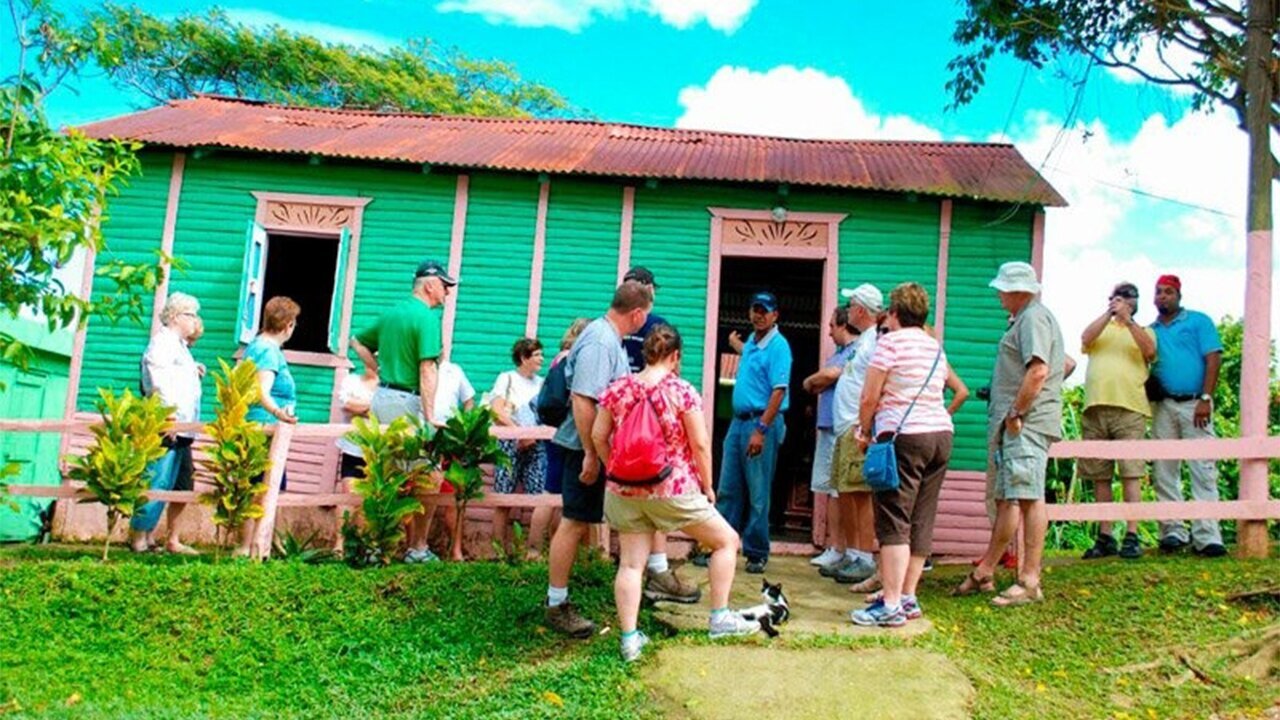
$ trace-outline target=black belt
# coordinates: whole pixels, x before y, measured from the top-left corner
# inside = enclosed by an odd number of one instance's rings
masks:
[[[411,394],[418,394],[419,390],[415,388],[412,388],[391,383],[382,383],[381,386],[385,388]]]
[[[1197,394],[1180,395],[1176,394],[1167,394],[1165,398],[1179,402],[1184,402],[1192,400],[1197,400],[1200,396]]]
[[[172,439],[166,436],[162,440],[162,447],[168,450],[181,449],[191,447],[194,442],[194,438],[185,436],[178,436]]]
[[[739,420],[746,421],[755,418],[763,417],[764,411],[762,410],[754,410],[752,411],[739,413],[735,413],[734,417]]]

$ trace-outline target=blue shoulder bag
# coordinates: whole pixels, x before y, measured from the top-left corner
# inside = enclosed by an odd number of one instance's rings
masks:
[[[896,429],[889,438],[883,441],[875,442],[868,446],[863,467],[864,481],[873,492],[897,491],[900,483],[896,458],[895,441],[898,433]],[[904,424],[920,396],[931,380],[937,368],[942,352],[941,344],[929,373],[924,382],[908,407],[899,423],[899,429]]]

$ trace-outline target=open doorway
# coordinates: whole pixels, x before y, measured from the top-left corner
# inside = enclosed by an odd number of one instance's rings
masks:
[[[747,257],[724,257],[721,261],[716,337],[715,402],[713,433],[714,456],[718,461],[722,456],[724,438],[732,417],[731,401],[738,357],[728,345],[729,332],[736,331],[746,338],[751,334],[747,304],[754,293],[764,290],[773,292],[779,300],[779,329],[790,345],[793,356],[789,409],[785,415],[786,439],[780,450],[771,501],[770,526],[773,540],[808,542],[811,534],[813,507],[809,488],[815,438],[816,398],[805,393],[802,387],[803,379],[818,369],[824,329],[823,306],[824,260]]]

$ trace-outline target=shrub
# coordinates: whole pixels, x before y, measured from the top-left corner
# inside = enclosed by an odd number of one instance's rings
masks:
[[[112,533],[121,518],[131,517],[146,500],[145,493],[149,486],[148,465],[164,456],[167,451],[162,442],[162,436],[172,427],[169,418],[174,409],[163,404],[158,396],[140,398],[126,388],[119,397],[107,389],[100,389],[97,405],[103,421],[90,426],[95,441],[83,456],[70,458],[70,478],[82,481],[92,496],[80,502],[100,502],[107,508],[107,530],[102,559],[107,560]]]
[[[473,500],[483,498],[484,479],[482,465],[510,467],[510,459],[491,432],[494,414],[487,406],[478,406],[468,410],[460,410],[448,420],[435,436],[433,443],[434,452],[440,466],[445,468],[445,477],[455,488],[454,499],[457,510],[459,529],[450,542],[457,544],[468,504]]]
[[[429,449],[434,429],[411,416],[400,417],[383,428],[372,414],[369,419],[354,418],[355,429],[346,436],[361,449],[365,465],[362,477],[352,481],[352,491],[362,498],[363,527],[352,521],[348,512],[343,526],[344,556],[352,566],[387,565],[405,536],[404,522],[423,509],[416,493],[438,491],[440,477],[435,464],[431,460]]]
[[[221,542],[240,533],[245,520],[261,518],[264,511],[257,500],[267,489],[266,482],[253,483],[253,479],[265,472],[269,465],[269,444],[267,435],[260,424],[247,419],[248,408],[261,397],[255,365],[249,360],[232,367],[219,358],[221,373],[214,375],[217,389],[218,410],[214,421],[204,428],[212,441],[203,464],[210,473],[212,491],[199,495],[200,502],[212,508],[212,520],[217,527]]]

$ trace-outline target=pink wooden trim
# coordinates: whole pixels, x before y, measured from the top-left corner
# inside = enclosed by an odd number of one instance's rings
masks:
[[[715,217],[729,219],[763,220],[774,221],[771,210],[757,210],[717,207],[709,207],[708,211]],[[847,213],[792,212],[788,211],[786,221],[818,223],[838,223],[847,217]]]
[[[716,386],[717,337],[720,283],[721,277],[721,242],[723,223],[723,216],[714,213],[711,222],[704,338],[702,384],[701,391],[705,416],[709,431],[714,427],[714,414]]]
[[[349,229],[348,246],[348,254],[346,260],[346,270],[344,279],[343,296],[340,321],[338,355],[345,359],[348,353],[355,293],[358,271],[359,248],[362,234],[363,214],[364,205],[354,208],[354,215]]]
[[[1280,501],[1198,501],[1176,502],[1111,503],[1047,505],[1049,519],[1058,521],[1182,520],[1195,519],[1228,519],[1261,520],[1280,517]]]
[[[622,279],[630,268],[634,212],[635,186],[623,187],[621,219],[617,273],[617,282],[621,285]]]
[[[530,495],[526,494],[504,494],[487,492],[483,498],[471,502],[469,507],[501,507],[512,508],[561,507],[561,496],[553,494]],[[361,496],[351,493],[283,493],[278,496],[276,507],[309,507],[358,506],[362,501]],[[62,499],[90,499],[92,495],[77,483],[64,486],[15,486],[10,488],[10,495],[32,497],[50,497]],[[169,502],[193,503],[198,502],[200,491],[169,491],[149,490],[144,492],[147,498]],[[453,494],[425,494],[420,497],[453,503]]]
[[[161,327],[161,313],[167,298],[171,272],[170,264],[162,258],[172,256],[175,242],[177,219],[185,166],[185,153],[176,152],[173,157],[164,224],[162,229],[161,246],[162,259],[160,263],[161,277],[154,294],[153,307],[151,322],[151,333],[155,334]]]
[[[540,183],[540,188],[536,220],[528,305],[525,333],[526,337],[536,338],[538,326],[545,256],[546,226],[549,202],[550,179]]]
[[[352,368],[353,364],[347,357],[331,353],[324,353],[286,349],[282,351],[286,360],[293,364],[305,366],[337,368]],[[241,345],[232,355],[233,359],[238,360],[243,358],[245,348]]]
[[[63,421],[70,421],[75,417],[83,368],[84,351],[89,318],[79,318],[80,322],[74,335],[72,353],[70,358],[68,384],[63,413]],[[91,300],[96,260],[96,252],[90,247],[85,253],[84,264],[79,292],[79,297]],[[59,428],[62,433],[59,443],[59,468],[63,465],[62,459],[70,452],[71,433],[69,428]]]
[[[1225,438],[1170,440],[1098,441],[1063,441],[1050,446],[1049,456],[1055,458],[1080,458],[1166,460],[1187,459],[1220,459],[1227,458],[1260,459],[1280,457],[1280,437],[1254,437],[1250,438]]]
[[[935,285],[934,320],[933,325],[936,339],[940,342],[944,341],[948,282],[949,260],[949,250],[951,235],[953,204],[951,199],[941,200],[937,269]]]
[[[781,247],[738,245],[721,245],[721,257],[781,258],[815,260],[824,260],[828,258],[829,252],[828,248],[814,247]]]
[[[1248,233],[1246,267],[1244,334],[1244,354],[1241,371],[1240,403],[1241,407],[1241,434],[1247,438],[1265,437],[1268,432],[1269,379],[1270,375],[1269,360],[1272,285],[1272,230],[1256,230]],[[1265,499],[1268,492],[1266,463],[1251,463],[1252,467],[1241,467],[1240,498],[1245,499]]]
[[[251,191],[251,195],[259,201],[259,208],[263,208],[269,202],[290,202],[303,204],[334,205],[348,206],[352,208],[360,208],[371,202],[374,198],[352,196],[323,195],[256,191]]]
[[[1037,275],[1043,283],[1044,273],[1045,214],[1043,210],[1035,211],[1033,219],[1032,236],[1031,263]]]
[[[276,516],[281,491],[280,487],[288,459],[288,453],[295,425],[282,423],[277,425],[270,448],[270,468],[267,475],[267,490],[262,500],[263,515],[258,523],[254,540],[251,546],[251,557],[260,560],[268,559],[272,549]]]
[[[825,324],[832,315],[838,302],[839,264],[838,260],[839,248],[839,223],[845,216],[841,215],[828,221],[828,244],[824,255],[823,280],[821,303],[821,317],[819,321],[820,335],[820,362],[835,354],[835,342],[825,330]]]
[[[54,420],[14,420],[0,419],[0,432],[57,432],[88,433],[90,426],[102,420],[96,413],[76,413],[72,419]],[[289,426],[293,437],[297,439],[310,438],[336,439],[353,429],[353,425],[340,423],[310,423]],[[520,427],[516,426],[493,426],[490,433],[497,439],[516,439],[549,440],[555,435],[556,428],[548,426]],[[187,423],[175,423],[170,427],[175,431],[202,434],[206,426],[199,422]],[[278,427],[285,427],[278,424],[264,426],[263,431],[272,436]]]
[[[460,278],[462,264],[469,195],[469,176],[461,173],[457,178],[455,193],[455,203],[451,234],[449,262],[449,274],[455,278]],[[449,358],[456,315],[457,296],[459,291],[456,289],[446,297],[442,328],[442,340],[444,356]]]

